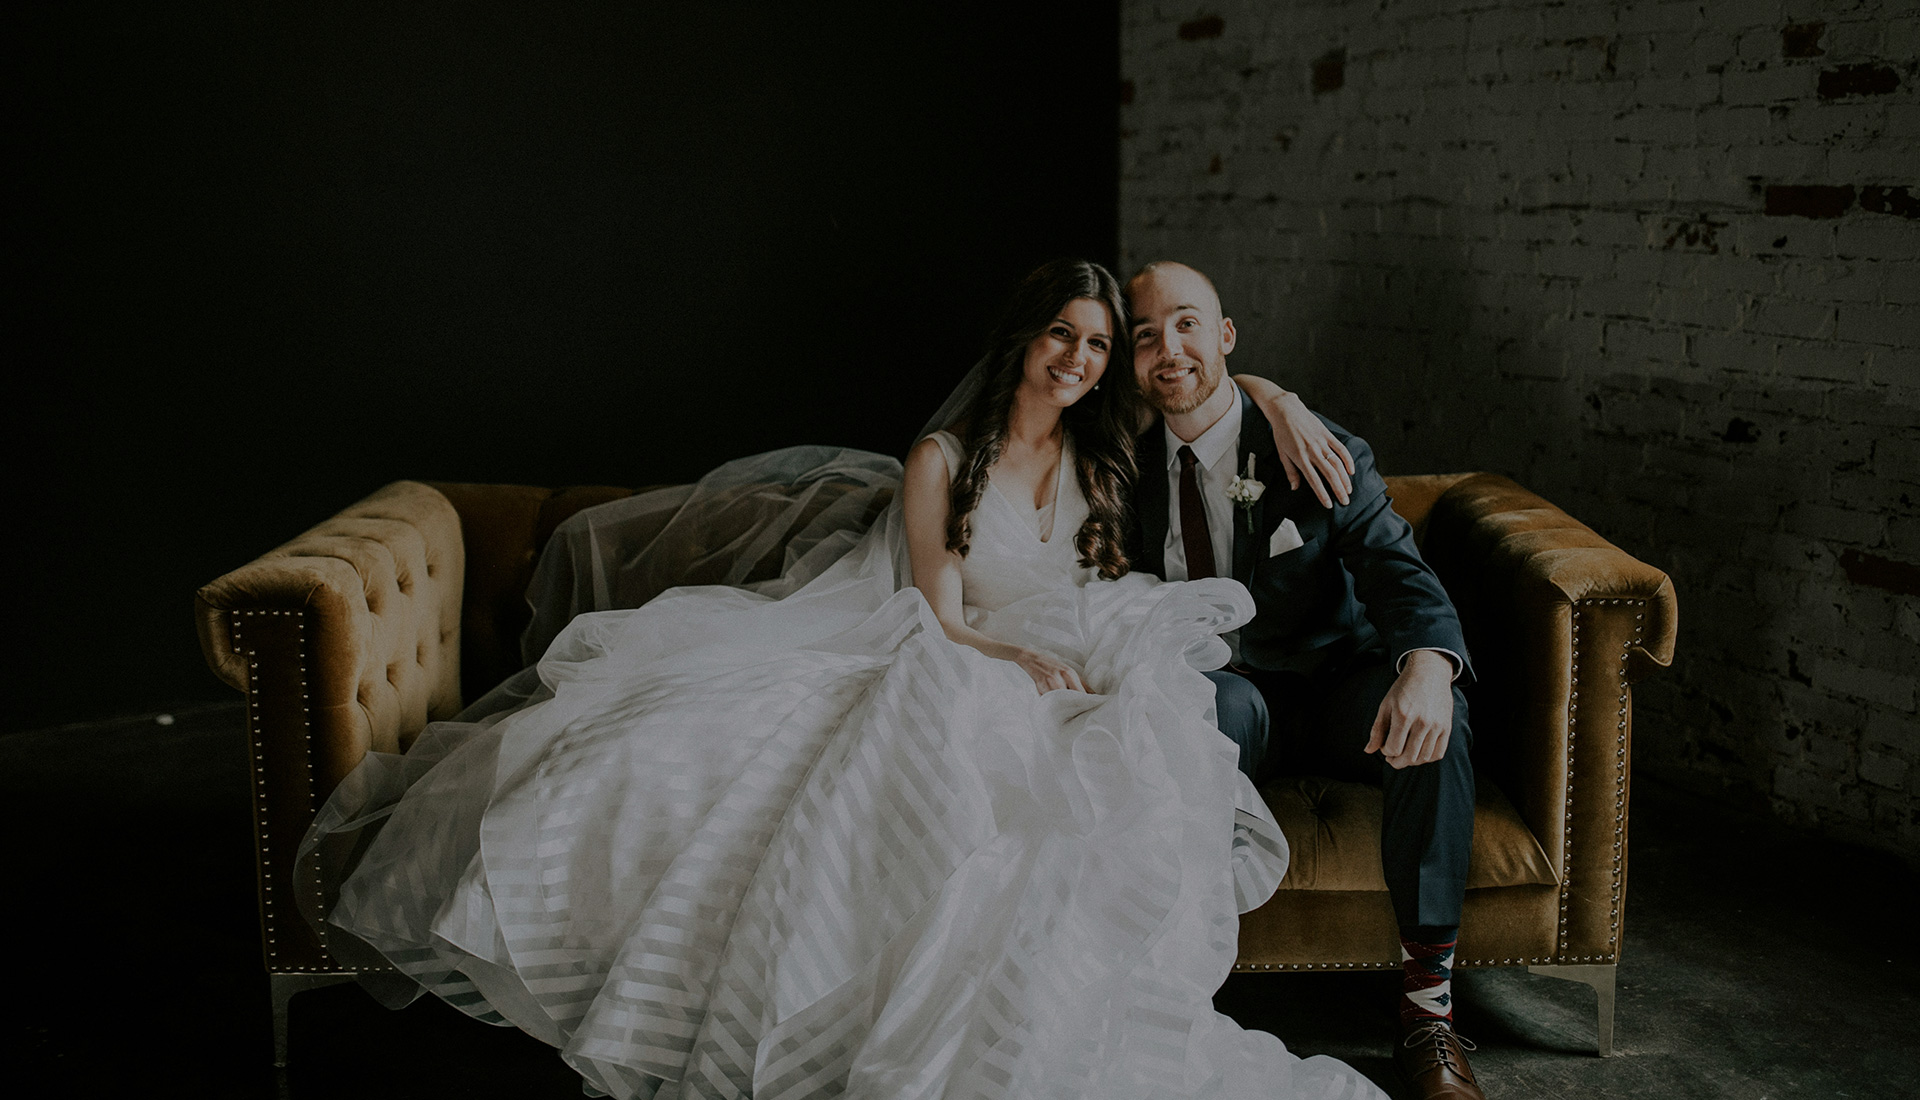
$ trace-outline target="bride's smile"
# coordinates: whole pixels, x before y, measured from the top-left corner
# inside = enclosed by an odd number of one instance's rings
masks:
[[[1046,328],[1028,344],[1024,366],[1024,382],[1051,403],[1061,406],[1071,405],[1099,382],[1106,369],[1112,345],[1111,322],[1107,309],[1099,302],[1083,298],[1069,301]]]

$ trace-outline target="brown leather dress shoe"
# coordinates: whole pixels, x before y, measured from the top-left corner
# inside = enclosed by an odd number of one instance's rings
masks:
[[[1406,1030],[1394,1054],[1395,1067],[1402,1080],[1419,1100],[1485,1100],[1485,1095],[1476,1082],[1465,1053],[1473,1047],[1471,1043],[1457,1036],[1446,1023],[1435,1021]]]

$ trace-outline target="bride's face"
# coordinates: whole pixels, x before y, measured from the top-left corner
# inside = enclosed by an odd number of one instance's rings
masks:
[[[1097,386],[1106,369],[1113,343],[1113,321],[1107,308],[1096,300],[1082,298],[1069,301],[1046,329],[1026,346],[1022,385],[1056,407],[1070,406]]]

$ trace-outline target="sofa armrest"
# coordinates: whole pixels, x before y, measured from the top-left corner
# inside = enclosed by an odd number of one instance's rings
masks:
[[[1614,546],[1559,508],[1504,477],[1480,473],[1455,483],[1434,503],[1423,549],[1458,605],[1479,678],[1472,699],[1476,760],[1502,787],[1540,841],[1562,880],[1557,952],[1561,962],[1612,962],[1617,955],[1626,864],[1632,683],[1672,661],[1677,628],[1677,601],[1667,575]]]
[[[1630,682],[1671,664],[1677,633],[1677,600],[1667,574],[1629,555],[1559,508],[1508,478],[1483,472],[1457,479],[1436,501],[1429,519],[1429,534],[1446,563],[1443,574],[1477,561],[1482,576],[1462,580],[1495,580],[1541,606],[1607,599],[1647,600],[1647,618],[1628,655]]]
[[[249,691],[248,641],[274,617],[296,622],[305,637],[301,656],[314,735],[326,743],[315,759],[329,789],[369,749],[400,751],[429,720],[451,716],[460,709],[459,652],[465,557],[459,518],[443,494],[425,484],[404,481],[391,484],[258,559],[208,584],[196,594],[196,616],[203,652],[214,673],[239,691]]]
[[[444,494],[422,483],[397,481],[273,551],[201,588],[195,597],[195,618],[204,656],[217,676],[246,695],[267,967],[281,973],[327,966],[325,944],[312,938],[291,908],[291,868],[296,847],[319,805],[368,750],[399,751],[431,720],[450,717],[461,709],[459,665],[464,549],[459,518]]]

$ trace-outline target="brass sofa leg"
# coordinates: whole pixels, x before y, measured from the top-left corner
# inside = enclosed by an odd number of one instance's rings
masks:
[[[1612,1051],[1615,998],[1615,978],[1618,964],[1587,964],[1583,965],[1528,965],[1529,973],[1583,983],[1592,987],[1596,991],[1598,1012],[1597,1049],[1599,1057],[1608,1057]]]
[[[275,1068],[285,1068],[288,1063],[289,1009],[291,1000],[297,993],[354,980],[356,973],[349,971],[302,973],[269,973],[270,982]]]

